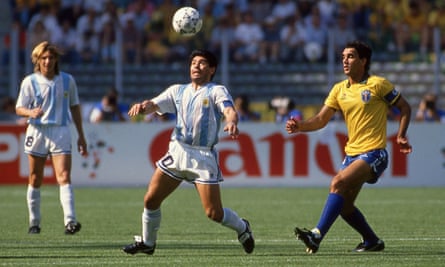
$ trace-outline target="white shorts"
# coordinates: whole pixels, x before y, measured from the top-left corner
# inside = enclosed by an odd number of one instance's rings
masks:
[[[71,154],[72,148],[70,126],[59,126],[37,125],[29,124],[27,128],[24,143],[24,152],[36,156],[43,157],[47,157],[48,155],[67,154]]]
[[[194,147],[175,141],[171,141],[169,144],[169,150],[161,159],[156,162],[156,165],[165,173],[175,179],[184,180],[191,183],[210,184],[217,184],[223,180],[221,174],[218,164],[216,151],[212,149],[203,147]]]

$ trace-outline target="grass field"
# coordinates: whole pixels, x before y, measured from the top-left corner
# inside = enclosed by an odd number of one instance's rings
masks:
[[[311,227],[316,224],[326,196],[327,188],[222,188],[224,206],[232,208],[250,221],[256,240],[256,250],[250,255],[246,255],[237,240],[234,232],[210,221],[204,215],[196,192],[190,187],[179,188],[163,205],[163,221],[159,232],[157,248],[153,256],[139,255],[127,255],[121,251],[122,246],[132,242],[133,235],[141,233],[142,198],[146,188],[75,188],[77,216],[83,226],[81,232],[73,236],[65,236],[57,187],[49,186],[42,187],[42,231],[40,235],[27,235],[27,210],[25,198],[25,186],[0,186],[0,266],[331,266],[392,266],[445,266],[445,188],[365,188],[359,197],[357,204],[365,214],[373,227],[386,244],[386,251],[362,254],[349,252],[360,242],[360,237],[340,219],[334,225],[322,244],[318,253],[314,255],[305,255],[303,244],[295,240],[293,230],[295,226]]]

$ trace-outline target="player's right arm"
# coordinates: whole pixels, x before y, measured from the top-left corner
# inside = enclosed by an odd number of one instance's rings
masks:
[[[144,100],[143,102],[134,104],[130,109],[128,113],[129,116],[135,116],[139,114],[149,114],[153,112],[157,111],[158,107],[153,101],[149,100]]]
[[[328,106],[324,105],[321,109],[318,114],[312,117],[307,120],[303,121],[296,120],[292,118],[286,122],[286,130],[289,134],[293,133],[304,132],[314,131],[325,127],[332,117],[335,114],[336,110]]]

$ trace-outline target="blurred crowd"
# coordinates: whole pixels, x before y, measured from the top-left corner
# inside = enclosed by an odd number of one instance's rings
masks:
[[[47,40],[60,46],[66,52],[62,61],[70,64],[89,63],[105,63],[112,62],[116,55],[116,28],[122,29],[123,37],[122,52],[125,63],[141,64],[154,61],[169,62],[183,59],[191,48],[207,48],[219,53],[223,39],[227,41],[231,58],[235,62],[285,62],[318,61],[326,60],[328,33],[332,33],[335,39],[334,48],[338,53],[345,43],[357,38],[371,43],[376,54],[388,57],[402,57],[407,54],[414,54],[421,59],[425,59],[432,50],[433,37],[432,29],[437,26],[445,32],[445,1],[441,0],[275,0],[268,1],[258,0],[194,0],[188,1],[172,0],[10,0],[14,26],[20,31],[21,60],[24,60],[24,49],[27,41],[31,47],[43,40]],[[199,10],[204,22],[202,30],[195,36],[188,38],[180,37],[172,30],[171,19],[174,13],[180,6],[195,6]],[[9,35],[4,39],[3,64],[8,64]],[[445,34],[442,34],[441,46],[445,49]]]
[[[67,64],[105,64],[114,62],[117,49],[121,48],[124,64],[143,64],[149,62],[183,62],[192,48],[206,48],[220,55],[223,41],[228,43],[230,61],[235,62],[269,63],[310,62],[325,62],[329,33],[334,37],[333,48],[340,57],[344,44],[355,39],[361,39],[371,44],[374,51],[373,60],[426,60],[433,51],[433,29],[438,28],[445,33],[445,0],[439,0],[231,0],[74,0],[10,0],[10,7],[13,20],[11,25],[19,31],[20,53],[19,60],[23,63],[26,58],[25,46],[33,47],[44,40],[48,40],[61,48],[64,52],[61,62]],[[93,123],[104,121],[127,121],[126,111],[129,107],[118,102],[117,90],[111,89],[98,102],[88,109],[87,120]],[[203,21],[203,29],[194,37],[181,37],[172,30],[171,19],[175,11],[181,6],[193,6],[199,10]],[[268,102],[268,109],[274,113],[273,120],[280,123],[290,117],[303,119],[303,112],[297,109],[292,99],[285,96],[278,96]],[[445,121],[445,112],[437,109],[437,96],[427,94],[419,105],[415,120],[436,121]],[[259,113],[250,109],[249,95],[238,95],[235,100],[242,121],[265,121]],[[10,36],[5,35],[1,63],[6,67],[9,61]],[[13,116],[13,100],[5,99],[2,104],[2,116]],[[167,121],[175,119],[167,115],[161,116],[154,115],[136,119],[145,122]],[[441,35],[440,48],[445,52],[445,34]],[[117,45],[117,32],[122,32],[122,47]],[[391,110],[387,116],[391,119],[397,119],[397,111]]]

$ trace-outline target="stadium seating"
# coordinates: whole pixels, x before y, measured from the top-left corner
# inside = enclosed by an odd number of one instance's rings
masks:
[[[328,83],[328,77],[326,65],[290,64],[264,65],[246,64],[240,65],[230,64],[229,78],[227,86],[234,96],[246,92],[251,98],[251,102],[260,102],[267,103],[273,96],[282,95],[292,97],[298,105],[303,107],[308,106],[311,111],[322,102],[331,87]],[[166,64],[159,63],[140,66],[123,66],[122,100],[128,103],[145,98],[152,97],[160,92],[167,86],[173,83],[180,83],[188,80],[188,69],[181,64]],[[433,90],[434,82],[434,72],[432,64],[422,63],[403,63],[397,62],[385,63],[375,62],[372,66],[371,72],[385,76],[400,89],[413,107],[417,106],[420,99],[425,92]],[[115,67],[111,65],[79,65],[77,66],[62,66],[63,70],[72,73],[77,81],[81,100],[87,102],[97,102],[107,90],[115,85]],[[9,88],[9,75],[0,75],[0,88]],[[333,79],[334,82],[345,78],[341,69],[336,69]],[[221,75],[218,71],[214,81],[221,81]],[[440,79],[442,85],[445,81],[445,74],[441,74]],[[7,94],[7,90],[0,90],[0,97]],[[445,93],[443,86],[440,92]],[[263,108],[268,105],[258,105]]]

